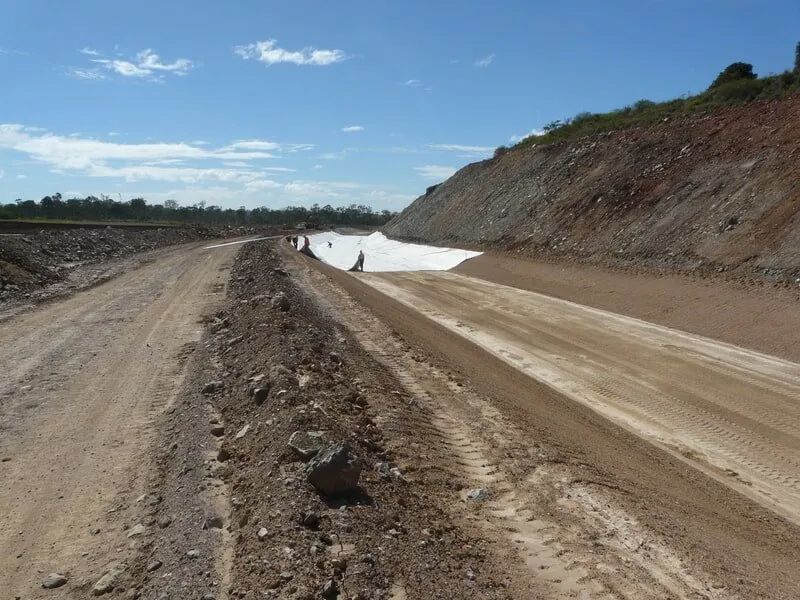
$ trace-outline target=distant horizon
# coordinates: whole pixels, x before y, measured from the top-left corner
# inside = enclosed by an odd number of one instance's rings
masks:
[[[644,3],[625,0],[610,6],[588,3],[573,6],[515,0],[498,6],[464,1],[455,13],[450,6],[418,2],[382,6],[360,0],[341,7],[318,3],[243,3],[236,11],[212,2],[141,2],[136,10],[89,0],[66,3],[38,0],[22,3],[0,0],[0,71],[7,88],[0,123],[0,197],[3,203],[40,198],[60,191],[65,197],[108,196],[125,200],[141,196],[154,205],[172,198],[185,207],[203,202],[227,208],[359,204],[397,212],[466,164],[490,157],[497,146],[510,145],[552,122],[584,112],[604,112],[644,99],[661,101],[704,90],[724,67],[736,61],[750,62],[761,76],[791,67],[795,45],[800,39],[800,4],[787,1],[721,3],[714,0]]]

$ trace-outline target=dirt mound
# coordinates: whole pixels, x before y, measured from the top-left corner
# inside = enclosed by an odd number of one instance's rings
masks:
[[[726,271],[792,281],[800,277],[800,104],[800,96],[786,100],[731,107],[707,115],[666,121],[650,127],[625,130],[546,146],[518,147],[497,158],[471,164],[415,201],[383,229],[388,236],[425,242],[500,250],[530,255],[563,257],[616,266],[632,265],[706,272]]]
[[[232,538],[229,597],[334,598],[385,598],[408,591],[409,597],[504,598],[508,592],[501,583],[504,576],[486,559],[484,544],[454,526],[434,496],[443,492],[421,484],[397,470],[380,425],[384,416],[375,411],[391,393],[401,403],[400,385],[358,347],[343,327],[330,320],[284,269],[271,243],[254,243],[243,246],[232,272],[228,309],[213,316],[206,346],[213,367],[207,373],[209,379],[196,381],[193,393],[174,411],[162,461],[165,498],[181,498],[187,466],[181,449],[202,447],[211,427],[222,440],[208,471],[224,480],[231,497],[230,531]],[[327,448],[344,441],[361,468],[359,487],[345,495],[327,496],[311,484],[309,455],[296,449],[318,445]],[[148,556],[146,552],[130,570],[142,598],[154,598],[165,590],[164,580],[147,575]],[[187,426],[181,414],[206,413],[201,407],[210,401],[214,424],[203,427]],[[193,578],[196,567],[184,559],[176,560],[174,584]],[[202,523],[202,515],[192,517],[194,523]]]

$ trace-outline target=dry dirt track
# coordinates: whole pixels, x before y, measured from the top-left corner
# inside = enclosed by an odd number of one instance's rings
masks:
[[[69,572],[71,583],[100,575],[126,540],[121,525],[140,491],[147,474],[140,462],[151,438],[149,425],[169,404],[183,380],[185,360],[203,331],[201,318],[222,296],[227,272],[238,246],[206,250],[198,243],[160,251],[149,264],[64,300],[0,322],[0,481],[0,597],[34,599],[47,592],[38,587],[43,576],[54,571]]]
[[[525,291],[449,273],[364,274],[365,282],[465,337],[529,375],[687,459],[734,488],[800,524],[800,365],[641,321]]]

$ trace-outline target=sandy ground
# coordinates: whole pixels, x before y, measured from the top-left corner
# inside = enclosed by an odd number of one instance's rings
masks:
[[[526,374],[525,365],[543,365],[533,351],[535,334],[549,346],[551,362],[557,367],[560,353],[613,379],[646,384],[651,400],[661,397],[657,387],[669,384],[662,367],[675,378],[685,368],[682,396],[681,408],[704,409],[712,428],[719,422],[726,427],[751,426],[750,436],[764,435],[752,413],[731,425],[726,420],[732,412],[724,393],[716,410],[695,379],[707,375],[722,385],[728,375],[773,399],[777,389],[748,380],[746,359],[732,367],[707,347],[699,357],[670,347],[650,348],[645,356],[634,356],[650,343],[586,320],[587,331],[581,338],[561,311],[546,318],[527,312],[522,290],[509,290],[510,298],[494,298],[498,286],[472,280],[463,291],[450,280],[469,281],[455,275],[439,274],[442,280],[421,290],[402,278],[425,278],[425,274],[351,276],[316,263],[309,263],[346,291],[357,312],[353,326],[372,343],[372,353],[392,357],[386,362],[403,372],[407,368],[396,359],[404,353],[391,347],[392,336],[398,335],[428,362],[451,374],[452,381],[474,390],[478,400],[465,403],[456,386],[427,393],[427,404],[433,413],[428,424],[466,454],[456,463],[472,471],[474,484],[501,488],[482,521],[500,532],[512,532],[538,582],[549,580],[543,571],[583,569],[583,575],[568,579],[558,575],[549,579],[556,588],[550,597],[623,597],[794,598],[800,586],[795,567],[799,556],[798,527],[764,507],[768,499],[760,493],[761,506],[739,492],[749,486],[732,474],[712,471],[699,456],[686,456],[627,424],[616,425],[597,410]],[[521,361],[480,346],[486,339],[470,339],[469,319],[514,346]],[[638,414],[632,424],[654,427],[665,413],[629,411],[623,415]],[[769,474],[753,472],[784,492],[791,489],[792,481],[769,481]],[[706,439],[726,447],[725,428],[716,434],[706,432]],[[364,309],[390,327],[385,331],[365,316]],[[492,298],[498,315],[477,308]],[[680,422],[677,433],[703,431],[690,421],[688,429]],[[448,311],[462,305],[465,314],[451,321]],[[621,364],[619,353],[630,352],[631,367]],[[772,435],[772,443],[784,444],[787,436],[783,433]],[[646,377],[638,370],[647,366],[647,357],[654,360]],[[662,329],[645,327],[651,341]],[[591,335],[604,337],[600,344],[592,348]],[[748,454],[747,437],[741,448],[726,446]],[[581,383],[584,369],[568,381]],[[405,375],[404,382],[425,380]],[[372,285],[383,285],[389,296]],[[555,557],[546,554],[555,545]],[[668,361],[662,366],[660,351]],[[661,421],[662,432],[670,425]]]
[[[530,292],[448,273],[366,274],[363,279],[380,290],[468,339],[554,389],[703,467],[738,489],[800,524],[800,365],[619,315]]]
[[[13,316],[0,325],[0,363],[4,372],[0,387],[0,479],[0,589],[4,598],[37,598],[49,593],[39,587],[44,575],[54,571],[68,574],[72,585],[91,585],[130,542],[123,528],[148,475],[139,462],[152,439],[152,422],[168,408],[183,379],[186,361],[203,329],[201,317],[220,297],[236,247],[206,251],[197,243],[157,252],[149,264],[64,300]]]
[[[462,263],[453,271],[460,274],[535,292],[626,315],[781,357],[800,363],[800,286],[771,286],[761,281],[747,282],[723,279],[720,275],[714,279],[673,273],[662,273],[639,269],[613,269],[572,262],[520,259],[501,254],[489,253]]]

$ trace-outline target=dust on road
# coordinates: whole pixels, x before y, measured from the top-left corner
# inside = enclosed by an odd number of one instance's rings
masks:
[[[142,488],[146,473],[139,462],[151,439],[150,425],[168,406],[183,380],[185,360],[202,334],[202,316],[221,298],[236,246],[204,251],[199,243],[159,252],[151,263],[58,303],[45,305],[0,324],[0,364],[4,373],[0,386],[0,480],[0,589],[9,596],[38,597],[41,579],[49,572],[66,572],[75,584],[99,577],[115,556],[115,548],[126,545],[122,523]]]

